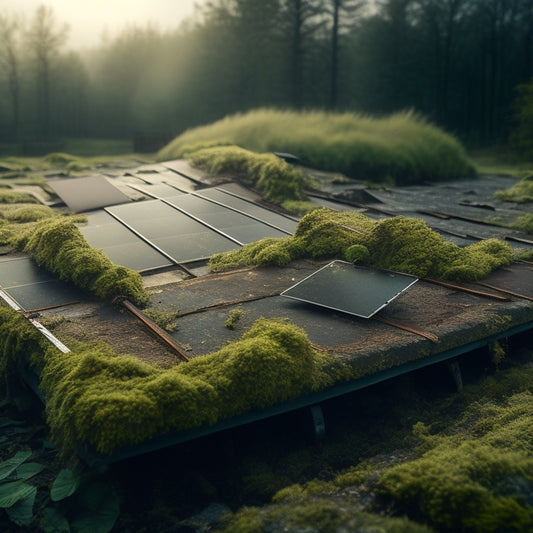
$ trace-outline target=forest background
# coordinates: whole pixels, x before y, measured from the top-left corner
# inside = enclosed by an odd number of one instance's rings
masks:
[[[507,143],[520,115],[517,102],[524,98],[533,74],[533,1],[524,0],[213,0],[197,6],[195,16],[168,32],[149,25],[128,27],[91,50],[77,51],[65,48],[69,30],[52,8],[43,4],[27,19],[10,12],[0,13],[0,150],[11,155],[37,155],[59,149],[62,138],[95,138],[126,139],[153,134],[162,144],[189,128],[217,120],[227,115],[261,107],[350,111],[378,116],[411,108],[473,147]]]

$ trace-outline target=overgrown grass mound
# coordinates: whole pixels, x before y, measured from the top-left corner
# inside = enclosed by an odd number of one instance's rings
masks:
[[[116,265],[100,250],[95,249],[90,246],[72,220],[62,217],[46,218],[34,226],[25,243],[24,251],[31,255],[38,265],[43,267],[56,274],[63,280],[71,282],[80,288],[88,290],[100,298],[110,301],[117,297],[124,297],[139,305],[144,305],[149,298],[144,289],[141,276],[136,272],[125,267]]]
[[[248,244],[237,250],[212,256],[208,265],[214,272],[249,265],[272,265],[281,266],[300,258],[339,258],[351,261],[359,261],[370,266],[409,273],[419,277],[432,277],[443,279],[471,281],[483,278],[496,268],[509,264],[512,259],[512,248],[506,243],[496,239],[488,239],[462,248],[444,240],[442,236],[428,227],[422,220],[400,216],[376,222],[361,214],[352,212],[335,212],[322,207],[301,218],[293,237],[279,238],[268,238]]]
[[[510,202],[523,203],[533,202],[533,173],[524,177],[511,187],[505,190],[496,191],[493,196],[498,199]]]
[[[474,169],[460,143],[453,137],[411,112],[398,113],[385,118],[374,118],[354,113],[298,112],[261,109],[228,117],[209,125],[192,129],[179,136],[159,152],[158,159],[190,158],[197,150],[218,145],[236,145],[259,153],[277,151],[290,152],[300,157],[306,165],[319,169],[341,172],[352,178],[373,181],[393,180],[398,184],[410,184],[430,180],[447,180],[475,174]]]
[[[209,355],[196,358],[188,363],[165,369],[148,365],[128,356],[116,356],[107,345],[74,345],[71,353],[63,354],[52,348],[48,348],[44,361],[41,386],[47,396],[47,415],[55,441],[70,449],[80,442],[87,442],[106,455],[123,446],[135,444],[159,434],[174,430],[183,430],[207,424],[254,409],[261,409],[331,385],[336,378],[333,359],[313,350],[304,332],[297,327],[281,321],[260,319],[238,340]]]
[[[236,146],[221,146],[219,147],[201,149],[190,154],[188,158],[190,163],[211,173],[220,174],[228,173],[237,176],[245,183],[258,189],[266,200],[282,205],[287,201],[300,201],[305,199],[304,190],[309,184],[300,170],[287,163],[273,154],[258,154]]]

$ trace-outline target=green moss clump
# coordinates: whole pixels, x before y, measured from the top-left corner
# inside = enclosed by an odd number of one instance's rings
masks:
[[[166,311],[154,308],[143,309],[144,314],[162,328],[170,332],[176,330],[177,326],[176,317],[177,319],[177,314],[174,312]]]
[[[61,152],[55,152],[47,154],[44,158],[45,162],[55,166],[65,166],[72,162],[77,161],[78,157],[73,155]]]
[[[510,227],[526,233],[533,233],[533,213],[527,213],[518,217],[514,222],[510,224]]]
[[[214,272],[242,266],[253,265],[270,265],[283,266],[294,260],[302,258],[336,258],[362,262],[372,267],[403,272],[420,277],[432,277],[444,279],[469,281],[481,279],[495,269],[511,263],[513,256],[512,248],[506,243],[495,239],[489,239],[461,248],[453,243],[445,241],[441,235],[427,226],[422,220],[400,216],[376,222],[361,214],[353,212],[335,212],[322,207],[313,211],[300,220],[293,237],[278,239],[265,239],[249,244],[238,250],[224,254],[216,254],[210,259],[209,266]]]
[[[272,154],[258,154],[236,146],[221,146],[212,148],[207,148],[188,154],[188,160],[192,165],[217,174],[225,174],[229,173],[235,175],[245,182],[261,191],[265,199],[274,203],[281,204],[291,200],[296,201],[305,200],[304,189],[310,185],[301,171],[276,156]]]
[[[260,509],[247,507],[234,514],[225,517],[224,533],[261,533],[267,531],[319,531],[325,533],[333,533],[337,531],[403,533],[431,533],[432,529],[404,518],[394,518],[356,511],[352,502],[347,498],[339,497],[335,500],[317,497],[308,499],[294,500],[284,504],[269,505]]]
[[[128,356],[117,356],[104,344],[89,345],[69,342],[72,353],[62,354],[54,348],[47,349],[42,372],[41,388],[46,394],[48,419],[54,440],[65,449],[73,449],[79,442],[87,442],[106,455],[121,447],[137,443],[159,434],[174,430],[184,430],[207,424],[252,410],[264,408],[331,385],[341,374],[341,366],[331,357],[315,352],[302,329],[281,321],[260,319],[238,340],[211,354],[193,359],[188,363],[165,369],[148,365]]]
[[[423,441],[421,458],[389,468],[378,481],[378,490],[411,512],[421,515],[437,528],[456,531],[494,532],[503,531],[529,531],[533,525],[533,509],[530,497],[533,486],[533,431],[532,427],[533,395],[529,392],[521,392],[510,397],[504,405],[500,401],[474,404],[466,411],[458,426],[464,425],[465,421],[475,419],[469,436],[462,433],[449,436],[441,434],[431,435],[417,429],[416,436]]]
[[[230,313],[228,317],[225,322],[225,327],[232,330],[235,329],[235,328],[237,324],[244,315],[244,311],[241,309],[235,309],[230,312]]]
[[[102,251],[91,248],[75,225],[70,219],[62,218],[53,218],[41,221],[36,225],[24,246],[24,251],[30,254],[39,266],[43,266],[52,272],[58,274],[61,279],[70,281],[81,288],[89,290],[99,297],[110,301],[117,297],[127,298],[137,305],[144,305],[149,297],[144,289],[141,276],[136,272],[127,268],[113,264]]]
[[[15,388],[21,383],[21,376],[25,361],[41,353],[41,347],[40,342],[43,338],[38,331],[20,314],[5,306],[0,306],[0,398],[3,399],[13,395]]]
[[[33,205],[31,206],[21,206],[9,211],[4,211],[5,216],[8,220],[19,223],[34,222],[47,218],[58,216],[50,207],[42,205],[37,206]]]
[[[510,202],[522,203],[533,202],[533,174],[529,174],[511,187],[505,190],[495,192],[494,197],[498,199]]]
[[[35,204],[39,201],[32,195],[28,193],[8,190],[2,190],[0,193],[0,203],[7,204],[30,203]]]

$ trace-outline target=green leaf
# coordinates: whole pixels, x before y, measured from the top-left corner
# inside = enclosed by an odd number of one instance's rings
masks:
[[[96,482],[85,488],[79,495],[79,499],[77,511],[77,517],[71,521],[72,530],[78,533],[108,533],[113,527],[119,515],[120,509],[119,498],[115,491],[108,485],[98,482]]]
[[[33,520],[33,506],[37,492],[37,488],[33,486],[27,485],[32,490],[28,490],[26,496],[19,500],[10,507],[6,509],[6,511],[11,521],[20,526],[29,526]]]
[[[33,463],[26,463],[19,466],[16,470],[12,478],[18,480],[26,480],[41,472],[44,468],[44,465],[37,463],[31,462]]]
[[[0,486],[0,508],[9,508],[17,502],[25,498],[31,494],[35,488],[31,485],[25,483],[21,481],[2,483]]]
[[[70,533],[70,527],[67,519],[62,515],[54,508],[46,508],[43,513],[43,517],[40,521],[40,526],[44,533]]]
[[[14,456],[7,460],[0,463],[0,480],[7,478],[13,471],[27,459],[32,455],[32,451],[18,451]]]
[[[80,477],[78,473],[68,468],[61,470],[52,485],[50,494],[52,501],[56,502],[64,499],[72,495],[77,489],[80,483]]]

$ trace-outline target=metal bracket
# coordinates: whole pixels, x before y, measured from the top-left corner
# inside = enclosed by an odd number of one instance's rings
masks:
[[[447,361],[447,366],[451,374],[455,384],[458,392],[461,392],[463,389],[463,383],[461,369],[458,360]]]
[[[318,403],[317,405],[310,406],[310,409],[313,422],[314,429],[315,439],[317,443],[322,441],[325,437],[325,421],[321,407]]]

